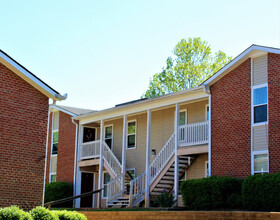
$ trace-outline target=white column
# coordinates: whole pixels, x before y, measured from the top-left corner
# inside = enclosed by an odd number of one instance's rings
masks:
[[[151,137],[150,133],[151,129],[151,110],[148,110],[147,113],[147,126],[146,143],[146,174],[145,191],[145,207],[148,208],[150,207],[150,201],[149,197],[150,187],[150,141]]]
[[[175,153],[174,158],[175,156],[174,174],[174,190],[175,202],[176,200],[175,206],[177,206],[178,205],[177,200],[178,202],[179,184],[179,165],[178,156],[179,138],[179,124],[180,110],[180,106],[177,102],[175,110],[175,121],[174,125],[175,141]]]
[[[102,187],[102,183],[103,167],[103,153],[104,137],[104,120],[102,119],[100,123],[100,154],[99,171],[98,188],[99,189],[103,188]],[[98,207],[101,207],[101,199],[98,199]],[[101,198],[101,196],[97,197],[100,198]]]
[[[208,148],[209,146],[208,153],[208,162],[209,176],[211,176],[211,107],[212,109],[211,104],[212,106],[211,99],[211,93],[209,96],[209,119],[208,126],[209,126],[208,130],[209,128],[208,132],[209,130],[208,137]]]
[[[81,160],[80,159],[81,151],[81,145],[83,141],[83,126],[80,125],[79,127],[78,142],[77,157],[77,161]],[[79,166],[77,166],[76,175],[76,189],[75,193],[76,195],[80,195],[81,193],[81,172]],[[80,208],[80,198],[77,198],[75,201],[75,208]]]
[[[127,117],[125,114],[123,117],[123,135],[122,152],[122,173],[125,173],[126,171],[126,157],[127,141]],[[121,189],[124,190],[125,184],[125,178],[123,178],[122,185],[121,184]]]

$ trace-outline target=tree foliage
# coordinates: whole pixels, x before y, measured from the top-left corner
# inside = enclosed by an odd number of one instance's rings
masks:
[[[170,93],[175,92],[182,90],[191,88],[197,86],[216,72],[229,62],[232,58],[227,56],[225,53],[219,50],[218,52],[212,53],[210,45],[206,41],[202,41],[198,36],[194,38],[183,39],[174,47],[173,53],[175,58],[168,57],[166,61],[166,67],[163,67],[162,71],[154,75],[150,81],[148,89],[143,95],[143,98],[151,98]]]

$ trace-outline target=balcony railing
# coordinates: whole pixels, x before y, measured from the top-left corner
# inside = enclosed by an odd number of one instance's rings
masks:
[[[191,124],[190,124],[179,126],[179,142],[180,146],[184,146],[197,145],[204,144],[208,143],[209,126],[209,122],[207,121],[203,122],[202,122]]]
[[[95,140],[97,141],[93,141],[84,143],[81,144],[81,150],[80,159],[85,159],[96,158],[100,156],[100,140]]]

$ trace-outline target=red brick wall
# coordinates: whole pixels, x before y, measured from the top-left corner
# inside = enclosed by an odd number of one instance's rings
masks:
[[[59,134],[57,166],[57,182],[67,182],[73,184],[74,172],[75,147],[75,143],[76,127],[72,122],[71,116],[65,113],[60,111],[59,114]],[[52,123],[50,120],[49,132],[49,136],[48,159],[47,166],[46,183],[50,182],[49,181],[50,158],[51,152],[51,143],[52,127]],[[52,119],[52,115],[51,113],[51,117]]]
[[[0,135],[0,206],[3,207],[13,205],[18,205],[24,209],[28,209],[33,207],[42,205],[44,172],[47,127],[48,111],[48,98],[18,76],[10,70],[0,63]]]
[[[212,101],[212,108],[211,106],[212,113],[211,117],[212,127],[212,167],[211,174],[214,175],[221,176],[225,175],[235,177],[239,177],[243,178],[251,174],[251,126],[250,127],[251,120],[251,80],[250,59],[248,59],[217,82],[211,87]]]
[[[57,172],[57,181],[60,182],[68,182],[72,184],[73,184],[74,172],[74,168],[75,146],[75,142],[76,126],[72,123],[71,116],[67,114],[60,111],[59,114],[59,136],[58,151]]]
[[[270,173],[280,172],[280,55],[268,53],[268,95],[269,125],[268,123],[269,129],[269,165]]]

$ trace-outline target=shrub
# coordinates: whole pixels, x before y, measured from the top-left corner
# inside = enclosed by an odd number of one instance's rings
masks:
[[[47,203],[48,202],[57,200],[62,199],[73,196],[73,187],[71,184],[64,182],[50,182],[52,183],[47,183],[45,187],[45,201],[43,202]],[[70,201],[68,202],[63,203],[59,204],[53,206],[55,207],[72,207],[73,205],[73,201]]]
[[[37,207],[33,209],[30,212],[31,215],[34,220],[59,220],[58,216],[54,213],[56,212],[49,211],[48,209],[41,207]]]
[[[236,178],[226,177],[219,177],[213,176],[209,178],[187,180],[182,183],[181,190],[183,198],[183,202],[187,209],[202,210],[216,209],[227,208],[241,208],[241,196],[242,180]]]
[[[156,204],[160,207],[172,207],[175,202],[175,198],[173,194],[174,193],[170,193],[163,191],[165,192],[161,193],[158,197],[157,195]]]
[[[18,207],[16,206],[11,206],[6,208],[0,209],[0,220],[32,220],[31,215],[28,213],[27,213]]]
[[[85,220],[88,218],[84,217],[86,216],[82,214],[74,211],[54,211],[57,216],[58,216],[59,220]]]
[[[243,204],[246,209],[257,211],[280,211],[280,173],[275,174],[268,174],[249,176],[245,179],[242,188],[242,196]]]

